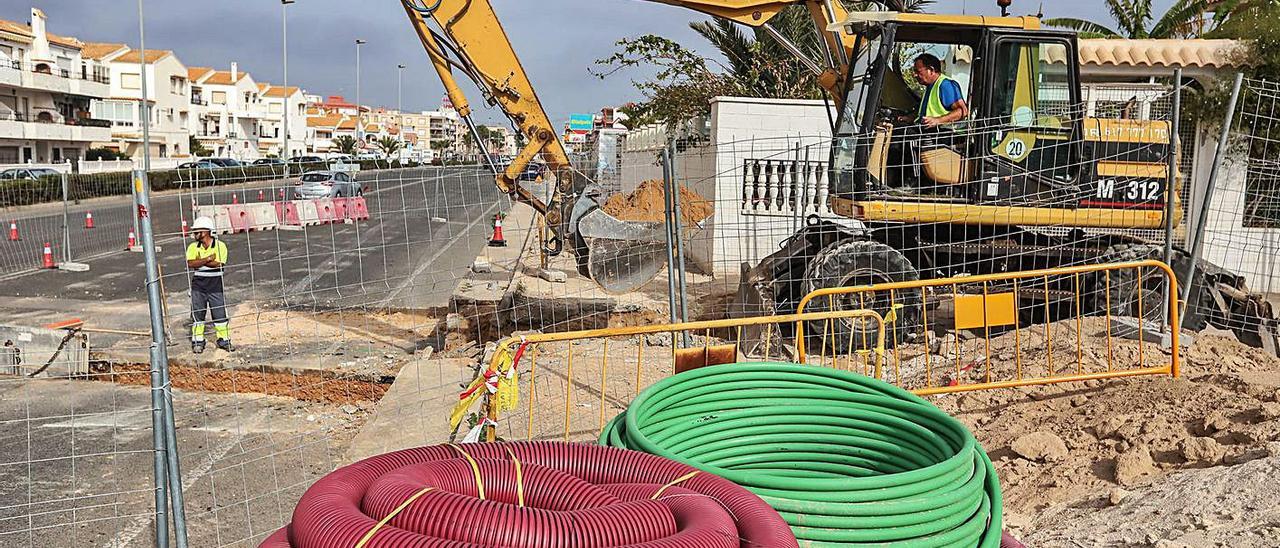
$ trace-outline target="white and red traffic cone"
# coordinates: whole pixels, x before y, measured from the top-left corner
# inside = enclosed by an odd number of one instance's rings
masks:
[[[91,212],[86,212],[85,221],[85,229],[92,229],[95,227],[93,217]]]
[[[264,191],[260,189],[258,192],[258,201],[260,202],[265,201],[265,198]]]
[[[137,246],[136,238],[136,234],[131,229],[128,233],[128,244],[127,249],[131,249]]]
[[[45,242],[43,248],[43,268],[50,269],[56,268],[50,243]]]
[[[279,192],[279,197],[281,201],[284,201],[286,196],[285,191],[284,189],[280,189]]]
[[[187,221],[184,218],[181,222],[181,234],[184,238],[188,236],[189,226]]]
[[[232,205],[235,205],[239,203],[238,196],[237,194],[233,193],[232,198]]]
[[[18,228],[15,221],[11,221],[9,228],[9,235],[8,237],[9,241],[19,241],[20,239]]]
[[[501,213],[496,213],[493,218],[493,234],[488,245],[491,247],[506,247],[507,243],[503,234],[502,219],[506,216]]]

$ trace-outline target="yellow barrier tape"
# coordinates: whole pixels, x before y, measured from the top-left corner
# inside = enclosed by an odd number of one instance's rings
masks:
[[[455,444],[450,444],[450,446],[459,452],[469,463],[472,468],[478,491],[479,498],[482,500],[486,499],[483,481],[478,465],[477,461],[473,458],[459,446]]]
[[[519,402],[518,377],[513,357],[506,347],[500,349],[495,362],[468,385],[451,411],[449,419],[451,428],[457,428],[469,409],[489,392],[494,394],[491,404],[495,416],[499,413],[515,409]]]
[[[689,473],[676,479],[661,487],[651,498],[651,500],[656,500],[669,488],[694,477],[700,473],[700,471],[694,471]]]
[[[356,543],[354,548],[363,548],[373,537],[378,531],[403,510],[419,498],[434,489],[434,487],[427,487],[420,490],[399,505],[389,514],[382,519],[372,528]]]

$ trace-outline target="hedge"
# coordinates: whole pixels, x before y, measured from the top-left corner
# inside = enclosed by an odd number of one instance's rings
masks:
[[[152,191],[160,191],[194,187],[201,188],[283,178],[284,166],[249,166],[214,169],[155,170],[147,174]],[[62,200],[61,176],[47,176],[35,181],[27,180],[14,180],[0,181],[0,207],[25,206]],[[128,171],[96,174],[68,174],[69,199],[75,201],[98,197],[126,195],[131,193],[131,175]],[[408,162],[403,165],[394,165],[384,160],[361,160],[360,171],[374,171],[388,169],[422,167],[418,162]],[[303,172],[328,169],[328,165],[322,162],[289,165],[291,176]]]

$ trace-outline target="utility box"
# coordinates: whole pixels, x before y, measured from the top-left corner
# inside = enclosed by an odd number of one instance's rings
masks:
[[[71,330],[5,325],[0,325],[0,375],[48,377],[63,378],[89,374],[89,343],[87,333]]]

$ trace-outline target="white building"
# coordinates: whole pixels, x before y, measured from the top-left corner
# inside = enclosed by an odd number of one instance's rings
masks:
[[[106,97],[109,92],[109,75],[95,60],[82,58],[83,43],[77,39],[48,33],[46,29],[47,18],[39,9],[31,8],[29,25],[0,19],[0,163],[58,162],[81,159],[93,142],[110,140],[111,134],[110,123],[90,117],[91,101]]]
[[[263,109],[263,116],[260,121],[259,132],[259,147],[264,155],[286,158],[300,155],[307,150],[306,140],[307,134],[306,96],[300,88],[292,86],[287,87],[264,83],[258,84]],[[284,117],[288,115],[288,125],[289,141],[287,147],[282,145],[284,130]]]
[[[184,158],[189,156],[189,132],[192,107],[187,67],[170,50],[146,50],[145,62],[141,53],[122,44],[102,43],[89,43],[84,47],[84,56],[98,61],[108,68],[111,82],[110,96],[93,102],[93,113],[95,118],[112,121],[112,139],[95,145],[116,150],[138,161],[143,157],[143,133],[140,104],[142,100],[142,67],[144,62],[149,112],[151,148],[150,153],[153,158]]]
[[[261,157],[258,132],[260,120],[264,117],[260,91],[257,85],[248,73],[239,71],[237,63],[232,62],[229,71],[220,71],[204,67],[189,68],[188,74],[192,91],[193,112],[191,129],[196,138],[213,156],[233,158],[243,160],[253,160]]]

